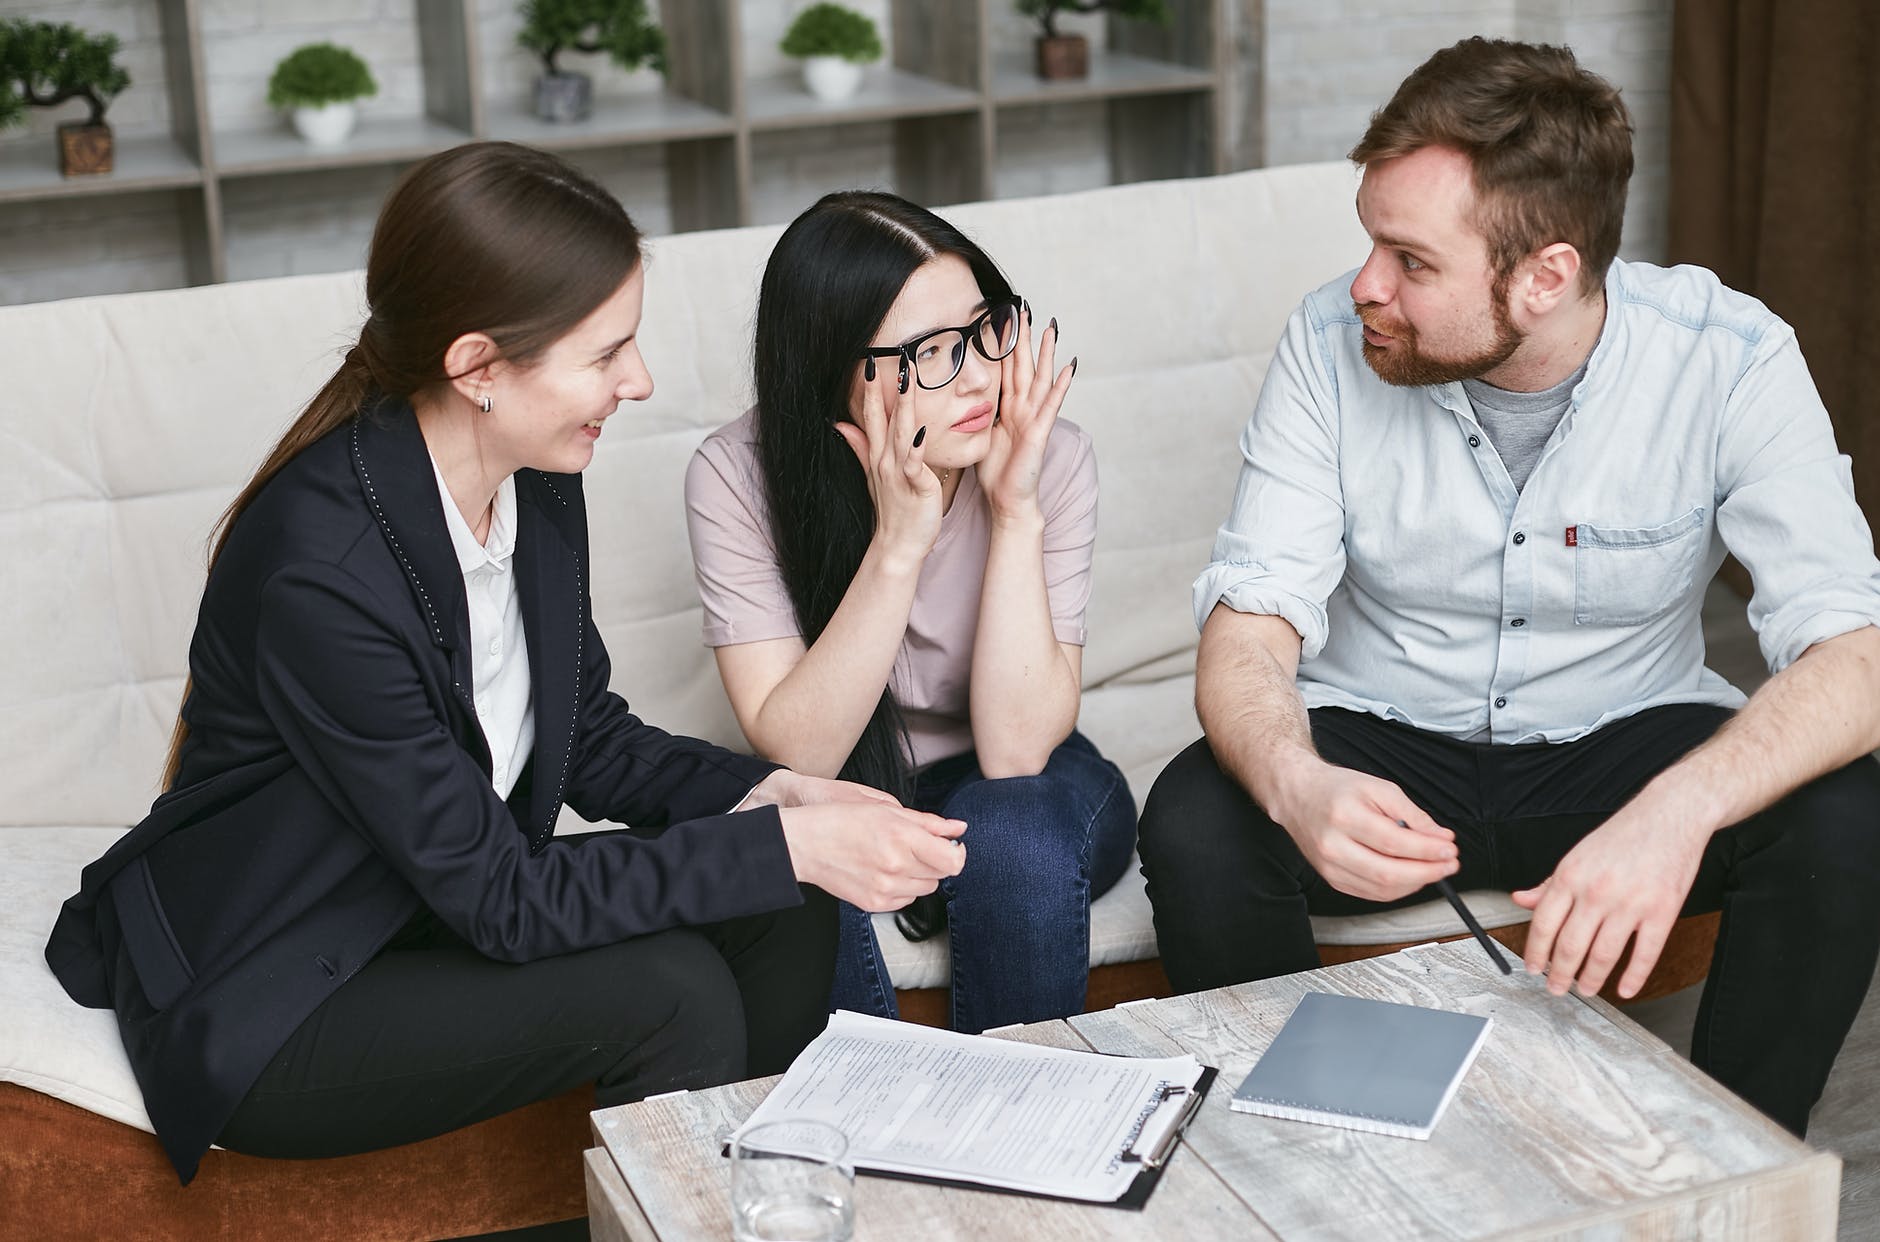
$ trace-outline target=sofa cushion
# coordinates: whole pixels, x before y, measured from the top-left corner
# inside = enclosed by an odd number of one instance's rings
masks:
[[[122,834],[122,828],[64,827],[34,831],[0,831],[0,998],[0,1081],[13,1082],[147,1132],[152,1128],[111,1011],[84,1008],[70,1001],[44,960],[44,944],[61,902],[77,889],[81,870]]]

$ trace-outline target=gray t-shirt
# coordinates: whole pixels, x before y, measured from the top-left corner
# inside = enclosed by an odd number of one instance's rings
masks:
[[[1503,390],[1476,379],[1463,380],[1463,386],[1477,419],[1499,455],[1518,492],[1524,487],[1550,437],[1569,407],[1572,391],[1586,375],[1585,362],[1572,375],[1546,390],[1532,393]]]

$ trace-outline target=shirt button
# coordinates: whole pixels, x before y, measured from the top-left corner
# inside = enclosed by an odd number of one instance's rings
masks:
[[[1499,709],[1507,707],[1507,699],[1504,697],[1497,697],[1494,701],[1494,706]]]
[[[1523,627],[1526,623],[1524,618],[1515,618],[1510,621],[1511,627],[1518,628]]]
[[[502,645],[500,640],[492,640],[489,647],[489,651],[491,655],[500,655],[502,650]]]
[[[1516,545],[1524,544],[1526,537],[1523,532],[1516,532],[1512,538],[1512,542]]]
[[[1468,443],[1471,448],[1479,448],[1480,444],[1480,438],[1473,434],[1468,437]]]

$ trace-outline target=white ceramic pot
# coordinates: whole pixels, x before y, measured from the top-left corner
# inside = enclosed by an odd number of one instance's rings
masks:
[[[326,105],[316,108],[296,108],[292,110],[292,122],[297,133],[310,145],[323,147],[336,146],[344,142],[353,131],[356,121],[356,107],[351,101]]]
[[[839,101],[851,97],[859,87],[864,73],[864,66],[837,56],[815,56],[804,59],[803,66],[805,83],[810,92],[819,98],[828,101]]]

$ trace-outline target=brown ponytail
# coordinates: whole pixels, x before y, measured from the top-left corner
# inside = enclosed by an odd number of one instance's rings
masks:
[[[515,144],[487,142],[462,145],[418,163],[395,184],[381,211],[370,248],[366,276],[367,321],[340,366],[290,426],[215,525],[207,568],[213,570],[239,517],[268,483],[304,449],[350,421],[369,400],[380,394],[404,398],[446,381],[444,353],[457,338],[473,330],[489,334],[504,359],[526,366],[621,287],[641,260],[641,235],[613,195],[553,155]],[[160,785],[167,791],[175,784],[189,731],[185,714],[193,682],[187,679]]]

